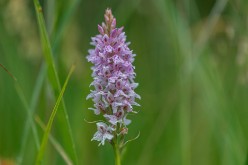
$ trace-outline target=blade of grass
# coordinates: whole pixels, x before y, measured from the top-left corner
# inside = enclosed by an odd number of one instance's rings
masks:
[[[21,87],[17,81],[15,84],[15,86],[16,90],[22,102],[23,103],[28,115],[28,122],[31,126],[35,142],[37,150],[38,149],[40,148],[39,138],[38,134],[34,121],[32,119],[32,115],[30,109],[29,105],[28,107],[27,99],[25,98],[24,93]]]
[[[46,145],[48,140],[49,133],[50,133],[53,122],[59,106],[63,96],[68,83],[68,81],[71,75],[75,68],[75,66],[73,65],[70,70],[69,74],[68,75],[61,91],[54,107],[52,111],[52,113],[50,117],[44,134],[42,140],[41,146],[39,151],[37,155],[36,161],[36,165],[41,164],[41,161],[43,157],[45,150]]]
[[[35,109],[36,105],[37,105],[41,89],[42,89],[43,83],[45,79],[46,74],[46,67],[43,63],[42,65],[39,72],[35,85],[33,92],[31,101],[30,106],[28,112],[30,113],[26,122],[25,125],[22,138],[21,139],[21,147],[20,152],[17,159],[18,164],[22,164],[23,159],[25,152],[25,148],[27,143],[29,132],[30,125],[32,127],[31,123],[35,123],[33,121],[33,116]],[[40,144],[39,147],[38,146],[37,151],[39,150]]]
[[[54,147],[58,152],[66,163],[68,165],[72,165],[72,162],[65,151],[64,150],[63,148],[54,137],[50,134],[49,135],[49,140]],[[45,133],[46,128],[44,123],[43,123],[39,117],[40,116],[37,116],[36,115],[35,120]]]
[[[46,29],[44,20],[42,12],[42,8],[39,3],[38,0],[34,0],[34,1],[36,12],[38,23],[41,40],[43,52],[43,54],[45,58],[48,68],[48,74],[50,82],[54,90],[59,91],[61,87],[59,81],[57,73],[55,67],[54,59],[53,58],[52,51],[48,35]]]
[[[180,101],[179,110],[180,140],[181,164],[186,165],[191,165],[191,128],[190,124],[191,118],[191,93],[192,85],[191,87],[192,77],[192,58],[193,60],[192,53],[193,55],[192,46],[192,41],[191,37],[189,24],[188,20],[183,18],[179,11],[173,3],[169,1],[165,1],[161,0],[160,6],[158,3],[158,7],[161,8],[161,11],[165,17],[169,17],[163,21],[171,23],[169,29],[172,35],[173,39],[173,45],[176,52],[175,52],[178,58],[181,61],[178,66],[179,71],[178,75],[179,85],[179,91]]]
[[[59,21],[53,30],[52,37],[51,36],[53,43],[52,41],[53,50],[57,50],[59,44],[59,40],[60,41],[67,24],[74,12],[79,5],[78,5],[80,2],[80,0],[74,0],[70,6],[69,5],[68,10],[64,11],[63,12],[62,19],[59,19],[62,21]],[[58,17],[61,17],[61,15],[58,15]]]
[[[245,137],[241,129],[241,125],[236,113],[232,108],[232,100],[229,100],[225,93],[225,87],[221,84],[223,83],[221,77],[215,67],[212,67],[207,60],[197,65],[196,74],[198,74],[199,80],[201,84],[202,89],[204,90],[204,94],[207,99],[206,103],[206,107],[210,105],[210,111],[208,110],[210,116],[208,117],[211,123],[214,130],[214,135],[217,139],[221,141],[220,146],[223,145],[223,153],[222,151],[223,160],[225,160],[231,164],[242,164],[243,161],[246,155],[245,147]],[[225,127],[227,128],[220,132],[218,131]]]
[[[44,82],[39,80],[44,79],[42,76],[42,75],[46,75],[41,73],[42,74],[39,74],[37,81],[38,81],[37,85],[35,89],[36,89],[34,93],[34,97],[32,97],[32,99],[30,107],[28,107],[27,101],[24,95],[24,93],[21,87],[17,81],[16,81],[15,86],[18,94],[21,100],[24,105],[25,109],[27,110],[28,118],[27,124],[31,126],[37,150],[39,150],[40,147],[39,138],[35,124],[33,120],[31,109],[35,109],[31,107],[33,107],[35,106],[38,99],[39,92],[41,87],[43,83]],[[53,136],[49,135],[49,140],[54,147],[58,152],[66,163],[66,164],[71,165],[72,165],[72,162],[63,148],[57,141]],[[18,164],[22,164],[24,151],[25,148],[22,146],[26,146],[26,144],[27,140],[23,141],[25,139],[27,139],[28,133],[24,133],[25,137],[23,137],[21,145],[22,145],[20,155],[17,160]],[[45,131],[45,126],[38,116],[37,115],[35,119],[39,126]],[[41,69],[41,71],[47,71],[43,68],[46,67],[43,65]],[[8,71],[10,73],[14,80],[16,80],[17,79]],[[24,131],[28,131],[26,128]]]
[[[20,99],[24,106],[26,111],[27,111],[28,118],[27,123],[31,126],[33,135],[34,136],[35,144],[38,151],[40,146],[38,133],[34,122],[32,119],[31,107],[28,106],[28,103],[23,91],[23,90],[20,84],[15,77],[9,70],[8,72],[8,69],[1,64],[0,65],[11,77],[15,82],[15,88]],[[22,162],[22,157],[23,157],[22,155],[17,158],[17,161],[20,165]],[[24,147],[22,146],[27,144],[22,143],[20,144],[22,145],[21,149],[24,149]],[[24,153],[24,150],[23,151],[21,150],[22,152],[20,153]]]
[[[26,99],[25,92],[22,87],[20,83],[12,73],[3,65],[0,66],[13,78],[14,82],[15,89],[20,100],[24,107],[26,111],[25,112],[27,115],[26,125],[27,125],[32,129],[32,133],[36,149],[38,150],[39,146],[39,140],[36,128],[32,123],[34,123],[30,117],[32,117],[32,106],[28,106],[28,102]],[[4,41],[0,39],[0,43],[3,53],[7,55],[16,54],[13,50],[15,49],[10,49],[9,50],[8,45],[12,45],[13,43],[9,37],[8,39],[8,36],[6,32],[1,34],[1,39],[4,39]],[[22,143],[21,144],[21,148],[19,153],[17,156],[17,160],[18,164],[22,164],[23,156],[25,151],[26,143]],[[6,31],[4,29],[3,23],[0,19],[0,31],[2,32]],[[21,136],[23,137],[21,141],[22,142],[24,138],[26,142],[28,136]],[[23,132],[25,132],[24,130]]]
[[[61,40],[61,39],[63,32],[64,31],[68,21],[71,19],[69,19],[73,14],[73,13],[78,5],[77,4],[81,1],[79,0],[75,0],[71,6],[70,7],[70,8],[65,11],[64,10],[65,15],[61,21],[59,26],[57,28],[59,29],[55,29],[52,31],[54,31],[52,36],[54,43],[53,41],[52,48],[55,53],[56,51],[56,50]],[[38,102],[38,100],[41,90],[43,84],[46,76],[47,70],[47,68],[45,64],[43,63],[40,69],[39,73],[37,77],[37,80],[35,84],[34,91],[31,98],[32,98],[30,105],[30,111],[31,115],[29,116],[32,116],[35,110],[35,108]],[[28,137],[30,125],[29,126],[29,121],[34,119],[32,118],[28,118],[25,125],[22,138],[21,149],[18,158],[18,163],[21,164],[25,153],[25,149]]]
[[[204,46],[206,46],[209,40],[210,35],[212,32],[214,28],[221,16],[221,14],[224,10],[228,2],[228,0],[217,0],[209,16],[208,17],[206,24],[203,28],[195,45],[195,50],[199,56],[200,53],[201,55],[201,51],[204,50]]]
[[[56,98],[59,96],[59,92],[61,88],[57,72],[56,72],[54,59],[53,58],[52,51],[50,43],[46,29],[41,7],[38,0],[34,0],[34,4],[35,6],[36,12],[39,28],[42,46],[43,48],[43,54],[45,58],[46,64],[47,62],[48,72],[48,77],[50,81],[53,90]],[[74,164],[77,164],[77,157],[75,147],[72,136],[72,132],[70,126],[68,117],[65,105],[63,99],[62,100],[62,105],[61,107],[62,111],[58,113],[58,120],[60,128],[59,128],[61,140],[63,141],[62,144],[64,145],[67,152],[70,156],[73,161]]]
[[[1,67],[14,79],[15,81],[16,79],[13,75],[13,74],[8,71],[6,67],[4,67],[1,63],[0,66]]]

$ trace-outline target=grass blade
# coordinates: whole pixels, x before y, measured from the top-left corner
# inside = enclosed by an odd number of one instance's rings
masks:
[[[66,163],[68,165],[72,165],[72,162],[65,151],[64,150],[63,148],[54,137],[50,134],[49,135],[49,140],[54,147],[58,152]],[[35,119],[38,124],[42,129],[45,133],[46,126],[45,128],[45,125],[41,120],[38,115],[37,117],[36,115]]]
[[[45,58],[48,68],[48,74],[50,82],[53,88],[54,89],[59,91],[61,87],[60,86],[58,76],[55,67],[54,59],[52,53],[51,45],[48,36],[47,31],[45,26],[44,17],[43,19],[42,9],[38,1],[39,0],[34,0],[34,1],[36,12],[39,28],[39,29],[41,40],[43,52],[43,54]]]
[[[68,75],[61,91],[54,107],[51,115],[48,122],[44,135],[42,139],[42,141],[40,149],[37,156],[36,163],[36,164],[40,164],[45,151],[45,149],[48,139],[49,134],[51,130],[52,125],[56,114],[61,101],[66,88],[68,83],[68,81],[71,75],[75,68],[75,66],[73,65],[70,70],[70,71]]]
[[[12,75],[14,74],[12,74],[8,71],[6,67],[4,67],[1,63],[0,66],[1,67],[16,81],[16,78]]]
[[[81,1],[79,0],[75,0],[72,4],[70,8],[68,10],[64,11],[65,15],[61,21],[59,26],[58,27],[58,28],[53,30],[52,40],[54,41],[52,45],[52,50],[55,52],[61,40],[61,37],[63,33],[66,28],[65,28],[70,19],[70,18],[78,5],[77,4]],[[47,70],[47,66],[43,63],[41,67],[38,75],[37,78],[31,99],[30,108],[30,113],[32,113],[28,116],[32,116],[35,110],[35,108],[37,104],[41,90],[42,87],[46,76]],[[18,159],[18,163],[21,164],[22,164],[22,162],[25,152],[24,152],[26,145],[30,128],[30,121],[34,119],[32,118],[28,118],[28,120],[26,121],[23,133],[20,154],[19,152]],[[69,162],[68,160],[67,163]]]
[[[15,87],[19,97],[23,104],[25,109],[26,109],[28,117],[27,122],[31,126],[35,142],[35,143],[37,150],[38,150],[40,146],[38,133],[36,127],[36,126],[33,120],[32,114],[30,110],[31,109],[28,105],[26,97],[25,98],[23,90],[18,82],[16,82],[15,85]],[[22,160],[18,160],[19,161],[23,162],[22,161]],[[22,145],[24,145],[23,142]],[[22,148],[24,149],[23,146]],[[18,158],[20,159],[20,157]]]
[[[25,124],[22,138],[21,139],[21,148],[17,159],[19,164],[22,164],[23,162],[24,155],[25,153],[25,149],[27,145],[28,138],[29,132],[29,128],[34,126],[31,124],[34,123],[33,120],[33,116],[35,109],[36,106],[38,102],[41,89],[43,85],[43,83],[45,79],[46,73],[45,75],[46,70],[46,66],[43,64],[38,75],[33,92],[31,101],[28,112],[28,118]],[[37,148],[37,152],[39,150],[40,144],[39,145]],[[34,138],[35,138],[35,133],[34,136],[33,134]],[[39,140],[38,141],[39,143]]]
[[[34,0],[34,4],[35,6],[36,12],[39,28],[41,40],[43,51],[43,55],[44,55],[48,70],[48,77],[56,98],[58,98],[60,93],[58,92],[62,89],[61,88],[57,72],[56,72],[54,59],[53,56],[51,46],[46,29],[41,7],[38,0]],[[67,113],[65,105],[63,99],[61,101],[62,106],[61,107],[62,110],[58,112],[58,122],[59,126],[58,131],[59,131],[63,146],[65,146],[65,149],[70,156],[74,164],[77,164],[77,159],[74,142],[73,141],[71,128],[69,122]]]
[[[0,65],[10,76],[14,81],[15,83],[15,88],[20,99],[23,104],[23,105],[27,112],[28,117],[27,124],[31,124],[30,125],[32,129],[32,132],[34,137],[35,143],[37,149],[38,151],[40,146],[38,133],[34,122],[32,116],[31,107],[28,106],[28,103],[23,91],[22,87],[21,86],[15,77],[12,73],[8,71],[8,69],[1,64]],[[20,163],[18,164],[22,164],[22,161],[23,155],[19,155],[21,156],[18,156],[17,161]],[[25,147],[26,143],[21,143],[22,145],[21,149],[21,153],[24,153],[24,145]],[[27,135],[29,134],[26,134],[25,138],[27,138]]]

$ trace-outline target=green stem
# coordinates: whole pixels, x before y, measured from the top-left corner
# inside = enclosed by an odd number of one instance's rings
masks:
[[[121,165],[121,161],[120,150],[117,140],[117,137],[113,143],[113,147],[115,155],[115,165]]]

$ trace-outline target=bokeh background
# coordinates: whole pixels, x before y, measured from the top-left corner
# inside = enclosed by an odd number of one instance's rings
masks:
[[[247,140],[248,134],[248,0],[242,0],[96,0],[41,0],[41,4],[56,63],[56,68],[62,85],[72,64],[76,62],[76,69],[69,82],[64,97],[79,164],[94,165],[109,165],[114,164],[114,154],[110,145],[98,147],[98,143],[90,141],[96,129],[95,124],[88,124],[84,120],[94,121],[99,118],[86,108],[93,106],[92,102],[85,99],[90,90],[89,85],[92,81],[90,68],[91,64],[86,61],[87,52],[90,47],[90,38],[98,33],[97,27],[103,20],[103,15],[106,8],[110,7],[117,19],[117,26],[124,26],[128,41],[132,43],[130,47],[137,55],[134,63],[137,75],[136,81],[140,84],[136,91],[142,98],[139,102],[142,106],[134,109],[140,114],[130,116],[133,122],[129,127],[129,133],[126,139],[132,139],[140,132],[140,137],[136,140],[129,143],[124,153],[122,163],[128,165],[243,165],[248,164]],[[17,82],[6,72],[0,67],[0,164],[34,164],[37,153],[37,139],[41,140],[44,133],[39,123],[47,123],[56,100],[46,72],[46,65],[43,54],[35,11],[33,2],[26,0],[0,0],[0,63],[6,67],[16,78]],[[61,150],[66,154],[67,141],[60,135],[64,128],[56,118],[51,133],[54,138],[47,143],[43,164],[66,164],[62,157]],[[29,122],[28,110],[32,112],[33,122]],[[38,137],[32,132],[36,128]],[[59,149],[58,145],[64,149]]]

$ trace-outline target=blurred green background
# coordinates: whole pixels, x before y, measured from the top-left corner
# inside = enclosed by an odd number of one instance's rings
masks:
[[[69,82],[64,96],[79,164],[94,165],[109,165],[114,164],[114,154],[109,144],[98,148],[98,143],[90,141],[96,129],[95,124],[87,124],[84,119],[91,121],[99,119],[87,108],[92,106],[92,102],[85,99],[90,90],[89,85],[92,81],[90,68],[91,64],[86,61],[87,52],[90,47],[90,38],[98,33],[97,27],[103,20],[104,11],[108,7],[112,8],[113,13],[117,19],[117,26],[124,26],[128,41],[132,43],[130,47],[137,55],[134,63],[137,75],[136,81],[140,84],[136,91],[143,99],[137,102],[143,106],[134,109],[140,114],[131,116],[132,123],[129,127],[128,139],[135,137],[140,130],[141,134],[138,139],[128,144],[122,160],[122,164],[131,165],[247,165],[248,161],[247,141],[248,133],[248,0],[243,0],[148,0],[41,0],[41,4],[56,63],[56,68],[62,85],[72,64],[76,62],[76,69]],[[0,64],[4,65],[18,80],[18,84],[0,67],[0,164],[34,164],[37,153],[37,141],[32,130],[36,127],[39,143],[44,133],[36,119],[47,123],[56,100],[46,73],[46,65],[43,54],[34,6],[32,1],[24,0],[0,0]],[[66,164],[60,153],[61,149],[55,147],[55,141],[66,151],[67,142],[61,135],[64,129],[55,116],[52,133],[54,141],[47,144],[43,164]],[[33,125],[28,119],[28,110],[33,110]]]

